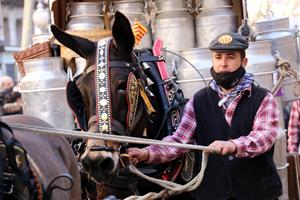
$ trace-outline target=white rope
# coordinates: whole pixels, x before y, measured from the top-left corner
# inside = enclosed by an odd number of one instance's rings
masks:
[[[169,196],[181,194],[181,193],[191,191],[197,188],[201,183],[203,179],[205,170],[207,165],[208,157],[209,153],[203,150],[202,154],[202,158],[201,169],[197,176],[196,176],[189,182],[184,185],[182,185],[172,182],[154,178],[145,175],[133,166],[131,165],[129,168],[130,172],[135,174],[141,177],[162,187],[165,188],[158,193],[153,192],[147,193],[147,194],[143,196],[139,196],[133,195],[126,198],[123,200],[152,200],[160,198],[164,199],[169,197]]]
[[[217,149],[205,146],[178,143],[161,141],[157,140],[133,137],[114,135],[104,134],[100,134],[89,132],[74,131],[62,129],[58,129],[46,127],[42,127],[29,125],[20,124],[6,123],[12,128],[31,132],[36,134],[49,135],[56,135],[68,137],[83,138],[99,139],[109,141],[128,143],[155,145],[170,146],[194,150],[203,150],[202,159],[201,170],[196,177],[194,177],[191,181],[184,185],[182,185],[172,182],[154,178],[145,175],[132,165],[130,167],[130,172],[135,174],[149,181],[159,185],[164,188],[160,193],[151,192],[143,196],[135,196],[135,195],[127,197],[126,200],[145,200],[156,199],[160,198],[164,199],[170,196],[193,190],[199,186],[202,181],[207,164],[208,156],[209,152],[214,153],[218,153]]]
[[[11,123],[7,123],[11,128],[21,130],[29,131],[35,134],[48,135],[56,135],[75,138],[97,139],[101,140],[125,143],[141,144],[154,145],[168,146],[187,149],[194,150],[202,151],[207,151],[213,153],[219,153],[218,149],[210,147],[198,145],[188,144],[177,143],[173,142],[169,142],[151,139],[140,138],[136,137],[116,135],[109,134],[105,134],[90,132],[75,131],[64,129],[60,129],[49,127],[44,127],[29,125]]]

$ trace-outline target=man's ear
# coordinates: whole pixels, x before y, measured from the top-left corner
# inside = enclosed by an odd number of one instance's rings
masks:
[[[248,62],[248,57],[247,59],[246,57],[242,59],[242,64],[241,62],[242,66],[243,67],[245,68],[247,66]]]

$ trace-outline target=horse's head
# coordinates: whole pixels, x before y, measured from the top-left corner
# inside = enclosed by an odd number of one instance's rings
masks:
[[[111,120],[111,130],[110,134],[127,135],[133,132],[137,132],[139,121],[144,110],[143,103],[139,100],[134,110],[129,112],[133,112],[135,117],[133,119],[128,119],[128,114],[130,109],[128,101],[131,94],[127,92],[129,87],[128,80],[129,74],[133,74],[136,70],[132,53],[135,41],[128,19],[120,12],[116,12],[115,19],[112,29],[113,38],[108,45],[109,49],[106,57],[110,66],[108,71],[109,81],[109,87],[99,89],[109,91],[111,107],[109,112],[100,117],[106,118],[108,116]],[[52,33],[58,41],[75,52],[80,56],[86,59],[87,63],[83,73],[76,82],[78,88],[78,92],[73,94],[81,95],[84,108],[77,118],[80,122],[80,125],[83,130],[88,130],[92,132],[99,132],[98,125],[99,119],[99,115],[96,108],[101,109],[102,104],[97,102],[97,95],[95,83],[99,84],[95,75],[97,66],[96,61],[98,58],[99,51],[96,43],[80,37],[67,34],[54,26],[51,26]],[[102,180],[116,171],[119,159],[119,144],[115,143],[89,139],[86,144],[86,148],[81,158],[84,169],[92,175],[96,180]],[[131,120],[131,127],[128,126],[129,120]]]

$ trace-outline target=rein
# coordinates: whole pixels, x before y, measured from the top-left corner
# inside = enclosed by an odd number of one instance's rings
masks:
[[[101,151],[116,152],[121,152],[119,151],[121,150],[110,147],[102,146],[87,146],[86,149],[88,149],[92,151]]]

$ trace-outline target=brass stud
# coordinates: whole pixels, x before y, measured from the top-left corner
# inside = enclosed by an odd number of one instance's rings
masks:
[[[106,88],[104,87],[100,87],[100,92],[102,93],[106,92]]]
[[[101,99],[100,102],[101,107],[102,106],[106,106],[108,102],[107,101],[106,99]]]
[[[108,129],[108,125],[107,124],[103,124],[101,127],[102,132],[103,131],[107,131]]]
[[[101,119],[104,121],[105,121],[109,118],[108,117],[107,113],[102,113],[101,115]]]
[[[103,80],[105,78],[105,74],[103,72],[99,74],[99,79]]]

